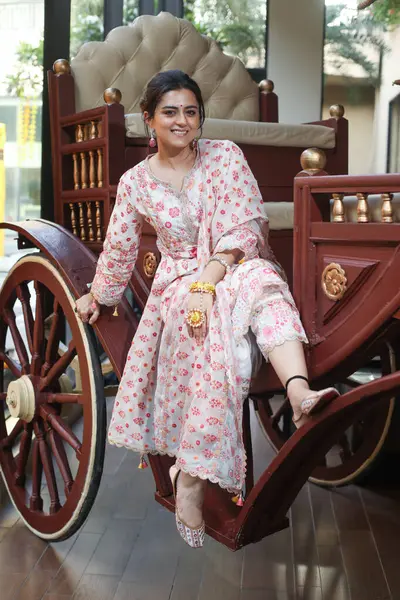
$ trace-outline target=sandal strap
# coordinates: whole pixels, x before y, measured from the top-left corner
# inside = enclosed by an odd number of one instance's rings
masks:
[[[309,382],[309,381],[307,377],[299,375],[296,375],[291,377],[286,381],[285,388],[287,394],[287,389],[290,382],[296,379],[300,379],[306,381],[308,384]]]

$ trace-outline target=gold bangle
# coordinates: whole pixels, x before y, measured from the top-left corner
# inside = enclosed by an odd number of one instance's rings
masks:
[[[207,282],[201,282],[197,281],[192,283],[191,283],[189,287],[189,291],[192,293],[198,293],[196,292],[203,293],[207,293],[215,295],[216,291],[216,289],[215,285]]]
[[[186,320],[187,324],[193,328],[198,328],[202,326],[205,320],[205,311],[199,308],[195,308],[188,311],[186,315]]]

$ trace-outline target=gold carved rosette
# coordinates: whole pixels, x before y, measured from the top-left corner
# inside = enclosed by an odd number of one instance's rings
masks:
[[[326,266],[322,274],[321,285],[322,283],[322,288],[325,294],[330,300],[337,301],[343,297],[347,289],[347,279],[345,271],[339,263],[331,263]]]

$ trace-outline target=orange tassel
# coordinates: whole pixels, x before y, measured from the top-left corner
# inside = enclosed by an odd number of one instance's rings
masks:
[[[139,466],[138,464],[138,469],[144,469],[148,468],[148,465],[146,461],[144,456],[142,455],[140,459]]]
[[[239,499],[239,495],[236,495],[232,497],[232,502],[236,504],[237,504]]]

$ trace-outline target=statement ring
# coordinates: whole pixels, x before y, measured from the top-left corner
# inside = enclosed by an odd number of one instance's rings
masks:
[[[205,311],[197,308],[198,309],[192,309],[187,312],[186,317],[186,321],[188,325],[195,329],[201,327],[205,321]]]

